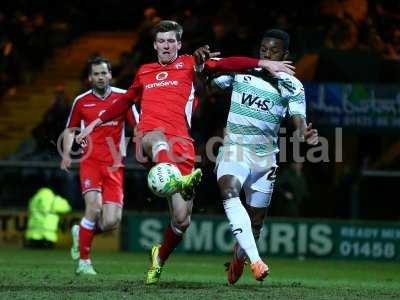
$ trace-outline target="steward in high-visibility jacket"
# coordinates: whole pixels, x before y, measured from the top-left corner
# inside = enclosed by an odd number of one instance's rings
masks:
[[[59,214],[67,213],[71,211],[71,207],[67,200],[57,195],[49,188],[41,188],[31,199],[29,205],[29,212],[27,230],[24,237],[30,242],[40,242],[52,244],[56,243],[58,239],[58,232]]]

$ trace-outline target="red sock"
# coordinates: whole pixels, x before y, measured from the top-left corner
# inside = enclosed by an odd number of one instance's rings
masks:
[[[89,259],[89,256],[92,242],[94,234],[94,230],[91,230],[86,228],[81,225],[80,224],[79,237],[79,245],[80,255],[80,259]]]
[[[165,149],[158,151],[155,158],[155,163],[164,163],[169,162],[172,160],[169,158],[168,151]]]
[[[164,239],[159,251],[159,257],[160,261],[162,264],[167,260],[169,256],[179,244],[182,240],[183,239],[183,235],[179,235],[174,232],[171,227],[171,225],[168,225],[165,231],[164,235]]]

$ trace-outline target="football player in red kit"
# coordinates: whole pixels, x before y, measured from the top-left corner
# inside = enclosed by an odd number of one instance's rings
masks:
[[[219,53],[210,53],[208,46],[202,47],[195,51],[194,55],[177,55],[181,47],[182,28],[177,22],[165,20],[160,22],[153,30],[154,40],[154,48],[157,52],[158,62],[147,64],[140,67],[132,84],[125,95],[121,96],[114,105],[92,123],[77,137],[79,143],[92,132],[99,125],[114,119],[124,113],[136,102],[140,102],[141,112],[137,131],[141,138],[141,144],[145,153],[155,164],[166,162],[176,164],[183,176],[177,181],[175,193],[168,200],[171,220],[165,231],[164,239],[161,245],[155,245],[151,250],[151,262],[146,281],[147,285],[158,283],[164,263],[172,252],[181,241],[184,233],[190,224],[193,201],[193,189],[200,181],[201,173],[200,169],[194,170],[195,156],[193,141],[189,133],[192,113],[197,104],[194,85],[196,75],[204,70],[213,71],[238,71],[256,67],[266,68],[273,73],[281,71],[293,73],[290,62],[275,62],[243,57],[236,57],[217,59],[210,59]]]
[[[76,274],[96,275],[90,259],[90,250],[94,234],[111,230],[117,227],[121,219],[123,203],[123,178],[124,174],[123,159],[126,150],[124,128],[126,116],[131,126],[135,126],[133,110],[129,110],[128,112],[113,120],[102,125],[91,137],[91,143],[83,147],[83,154],[80,164],[80,175],[81,189],[86,205],[85,214],[79,225],[74,225],[71,230],[73,243],[71,250],[71,255],[74,260],[79,259]],[[99,57],[89,61],[89,80],[92,85],[91,89],[75,98],[63,136],[63,158],[61,162],[61,169],[68,171],[71,165],[70,153],[73,143],[76,129],[86,126],[91,122],[96,119],[127,91],[110,86],[111,76],[111,67],[109,61]]]

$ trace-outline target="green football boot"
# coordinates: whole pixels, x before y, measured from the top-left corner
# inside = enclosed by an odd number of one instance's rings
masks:
[[[196,169],[191,173],[189,175],[183,176],[178,179],[179,189],[178,189],[182,196],[185,201],[188,201],[193,199],[195,193],[195,189],[199,184],[201,182],[201,178],[203,174],[200,169]]]
[[[79,261],[78,267],[75,273],[77,274],[75,275],[97,275],[97,273],[94,269],[91,263],[90,262],[82,261],[83,260]]]
[[[165,188],[166,194],[170,196],[175,193],[179,192],[186,201],[192,200],[194,196],[195,189],[200,182],[202,177],[202,173],[201,169],[195,169],[191,174],[184,176],[179,177],[171,176]]]
[[[159,250],[161,246],[159,245],[154,245],[151,250],[150,257],[150,266],[147,274],[146,281],[145,283],[148,285],[157,284],[160,278],[163,266],[160,264],[158,258]]]
[[[184,199],[184,200],[188,201],[193,199],[195,192],[195,188],[200,184],[202,176],[202,173],[201,169],[195,169],[191,174],[184,176],[182,176],[179,180],[181,183],[181,194]]]
[[[176,177],[176,176],[173,175],[169,177],[169,181],[168,182],[165,186],[164,190],[164,194],[168,196],[168,197],[182,190],[182,184],[181,179]]]

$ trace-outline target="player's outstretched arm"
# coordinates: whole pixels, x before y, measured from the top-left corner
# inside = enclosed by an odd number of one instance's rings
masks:
[[[138,97],[138,92],[136,88],[132,85],[125,94],[123,94],[99,117],[103,123],[107,122],[122,116],[125,116]]]
[[[261,60],[253,58],[245,57],[229,57],[216,60],[211,59],[207,60],[205,64],[205,68],[211,71],[233,72],[237,72],[258,67],[268,70],[271,74],[275,75],[279,72],[284,72],[290,75],[294,75],[294,71],[295,67],[293,66],[291,61],[281,61]],[[202,70],[200,67],[200,71]]]
[[[90,123],[76,138],[77,143],[81,144],[85,138],[89,136],[90,134],[95,128],[103,123],[110,121],[119,117],[126,114],[129,109],[135,101],[139,96],[140,90],[135,83],[128,89],[127,93],[123,94],[98,118]]]
[[[305,141],[310,145],[314,145],[318,144],[318,133],[317,129],[312,128],[312,122],[307,125],[304,118],[299,116],[293,116],[293,122],[296,129],[297,136],[300,140],[301,141]]]

